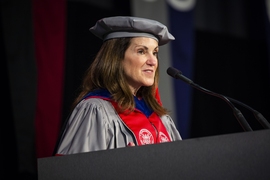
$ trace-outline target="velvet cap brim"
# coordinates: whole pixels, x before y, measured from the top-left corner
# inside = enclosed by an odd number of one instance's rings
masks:
[[[127,37],[146,37],[153,38],[158,41],[159,46],[166,44],[171,41],[175,39],[173,35],[169,33],[168,29],[166,26],[159,22],[154,20],[138,17],[126,16],[113,16],[115,17],[111,17],[103,18],[97,21],[95,25],[89,29],[94,35],[105,41],[109,39]]]

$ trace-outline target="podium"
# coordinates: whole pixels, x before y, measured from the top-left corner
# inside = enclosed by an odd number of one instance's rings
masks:
[[[188,139],[180,141],[149,145],[122,148],[83,153],[54,157],[40,158],[37,160],[38,166],[38,180],[74,180],[95,179],[100,180],[104,179],[117,180],[153,180],[172,180],[176,179],[187,180],[191,179],[210,180],[218,180],[222,179],[231,180],[266,180],[270,180],[270,130],[256,130],[258,131],[244,132],[206,137]]]

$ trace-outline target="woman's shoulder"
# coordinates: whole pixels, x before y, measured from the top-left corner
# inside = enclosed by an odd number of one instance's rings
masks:
[[[94,119],[96,118],[100,119],[97,122],[102,123],[107,123],[112,121],[112,119],[118,119],[114,117],[116,117],[116,113],[113,107],[109,101],[103,99],[97,98],[87,98],[89,99],[85,99],[79,102],[75,108],[73,110],[70,116],[70,121],[82,121],[86,120],[91,119],[94,121],[92,122],[96,122]]]
[[[91,103],[95,102],[96,103],[100,104],[105,102],[109,103],[109,101],[105,99],[101,98],[94,97],[92,98],[87,98],[82,100],[81,102],[88,103],[90,102]]]
[[[83,99],[83,100],[79,102],[77,106],[98,106],[96,107],[101,106],[112,106],[110,105],[111,103],[109,101],[101,98],[86,98],[88,99]]]
[[[86,98],[88,99],[84,99],[80,102],[79,102],[75,108],[75,111],[82,111],[80,110],[87,111],[98,111],[99,113],[104,112],[110,113],[114,113],[115,111],[112,104],[111,105],[110,101],[100,98]]]

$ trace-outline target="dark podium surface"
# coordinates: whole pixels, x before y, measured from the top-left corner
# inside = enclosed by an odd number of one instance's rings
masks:
[[[204,179],[209,180],[213,179],[218,180],[222,179],[231,180],[270,180],[270,130],[256,130],[258,131],[236,133],[183,140],[181,141],[158,144],[123,148],[108,150],[84,153],[56,157],[38,158],[38,180],[47,180],[70,179],[74,180],[89,179],[95,179],[99,180],[104,179],[129,180],[133,179],[140,180],[146,179],[149,180],[153,179],[157,180],[190,179]]]

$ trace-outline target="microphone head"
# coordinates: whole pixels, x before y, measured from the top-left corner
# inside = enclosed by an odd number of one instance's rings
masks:
[[[177,76],[181,75],[183,73],[181,71],[173,67],[169,67],[167,70],[167,74],[171,76],[172,76],[172,77],[177,79]]]
[[[193,81],[183,75],[181,71],[175,68],[171,67],[170,66],[167,70],[167,74],[171,76],[176,79],[180,79],[185,82],[189,84],[194,84]]]

